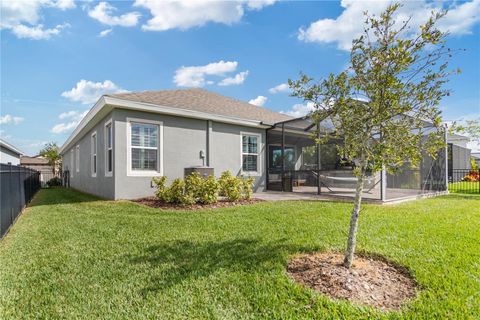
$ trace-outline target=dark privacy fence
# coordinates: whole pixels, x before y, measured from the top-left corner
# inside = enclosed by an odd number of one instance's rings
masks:
[[[0,164],[0,191],[1,197],[0,210],[0,239],[4,236],[10,227],[15,221],[17,217],[39,189],[40,187],[40,173],[35,170],[20,166],[16,166],[7,164]]]
[[[480,193],[480,169],[452,169],[449,175],[449,192],[468,193]]]

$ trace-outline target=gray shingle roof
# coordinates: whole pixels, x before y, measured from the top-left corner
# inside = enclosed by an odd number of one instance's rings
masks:
[[[219,115],[243,119],[260,121],[271,124],[290,119],[291,117],[262,107],[258,107],[254,105],[218,94],[201,89],[183,89],[181,90],[171,90],[149,91],[126,93],[112,94],[111,97],[169,107],[173,107],[207,113],[215,115]]]

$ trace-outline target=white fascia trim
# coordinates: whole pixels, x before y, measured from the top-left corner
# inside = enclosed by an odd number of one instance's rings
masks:
[[[258,133],[241,131],[240,134],[240,168],[241,175],[250,176],[261,176],[262,174],[262,162],[264,161],[260,161],[260,157],[262,148],[262,135]],[[257,171],[243,171],[243,138],[244,134],[246,136],[257,136],[258,140],[257,151]]]

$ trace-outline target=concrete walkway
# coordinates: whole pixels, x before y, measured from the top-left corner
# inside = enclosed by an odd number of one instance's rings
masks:
[[[253,197],[259,199],[267,201],[275,201],[298,200],[305,200],[328,201],[334,201],[332,200],[338,201],[338,200],[342,201],[353,202],[353,198],[349,197],[337,197],[330,195],[320,195],[309,193],[282,192],[270,191],[263,192],[257,192],[253,194]]]

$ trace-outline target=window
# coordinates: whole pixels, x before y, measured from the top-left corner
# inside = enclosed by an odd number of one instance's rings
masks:
[[[247,173],[250,172],[254,173],[258,173],[258,144],[259,146],[260,135],[252,134],[242,134],[242,171]]]
[[[92,177],[96,177],[97,171],[97,136],[96,132],[94,132],[91,137],[91,169]]]
[[[281,146],[273,145],[269,145],[269,168],[276,169],[282,169],[282,150]],[[285,164],[285,170],[295,170],[295,149],[290,146],[285,146],[284,150]]]
[[[105,175],[108,176],[112,176],[113,168],[113,137],[112,124],[111,120],[105,124]]]
[[[73,177],[74,165],[74,149],[72,148],[70,152],[70,167],[69,169],[70,173],[70,177]]]
[[[161,135],[162,123],[154,121],[140,120],[132,119],[134,120],[128,120],[128,162],[129,175],[158,175],[162,173],[161,154]]]
[[[76,172],[78,173],[80,170],[80,148],[78,144],[76,147]]]

